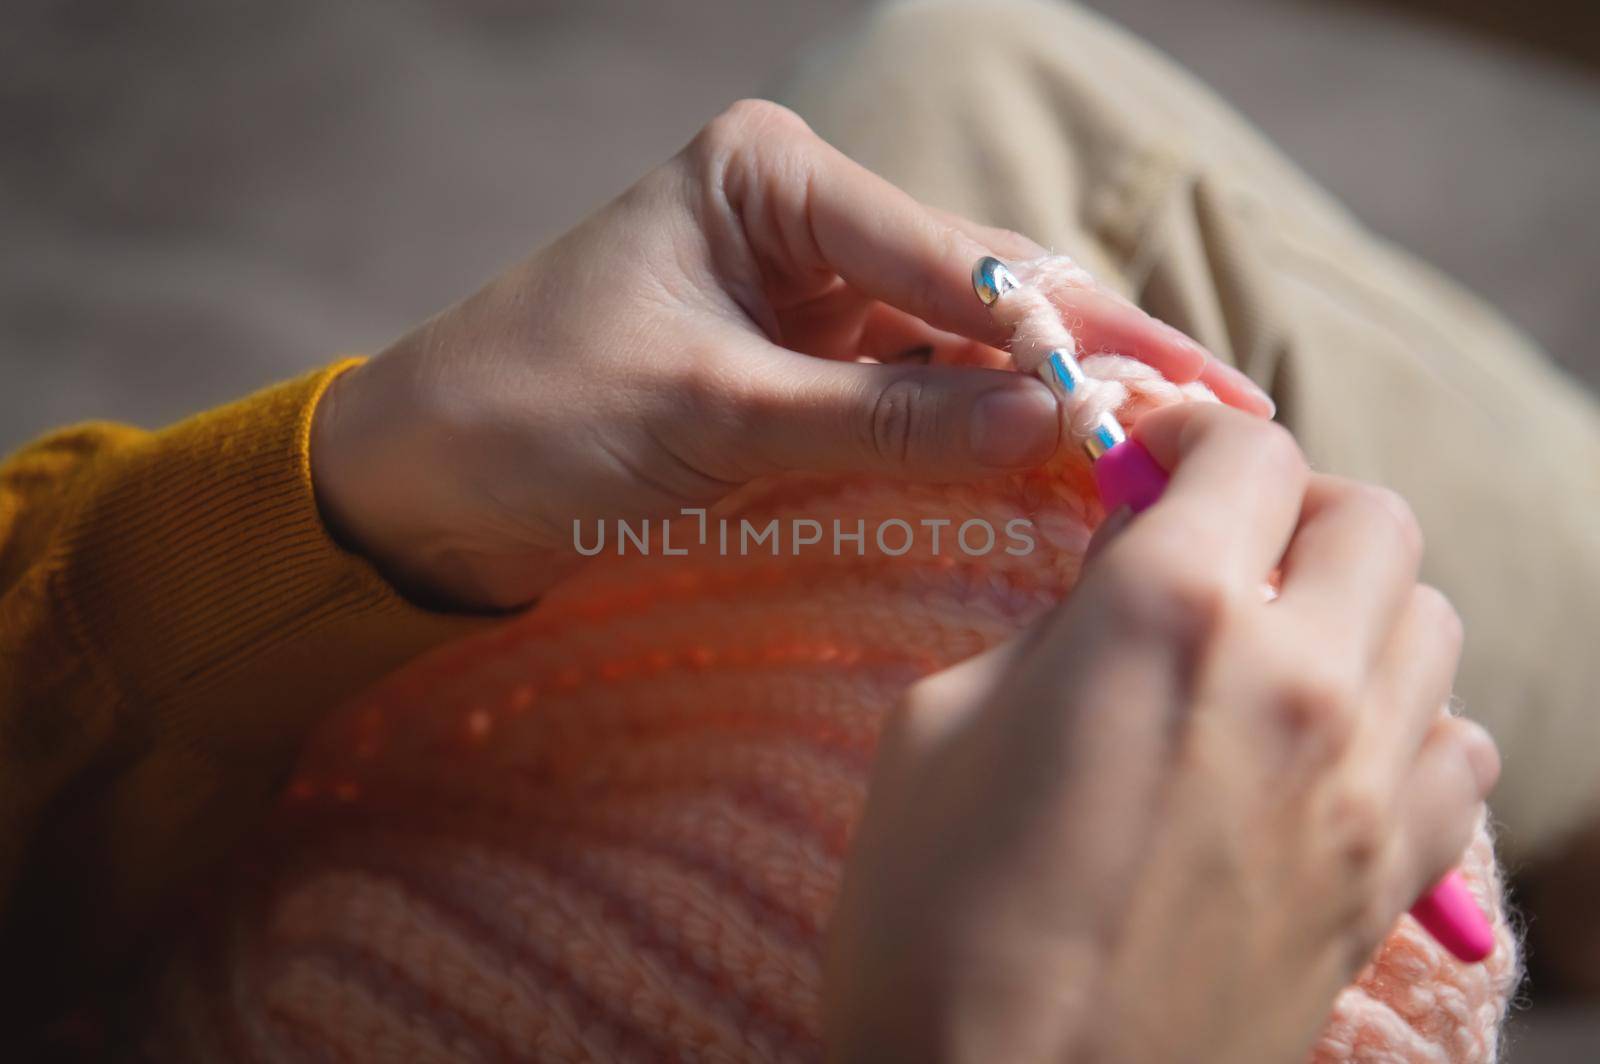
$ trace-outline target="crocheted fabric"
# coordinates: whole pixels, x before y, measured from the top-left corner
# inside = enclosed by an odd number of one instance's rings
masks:
[[[313,740],[274,820],[158,981],[149,1052],[162,1060],[640,1060],[811,1061],[820,1059],[820,968],[825,928],[866,789],[881,718],[910,683],[1002,640],[1068,593],[1100,510],[1083,460],[1067,451],[1046,469],[965,488],[794,478],[752,486],[707,517],[676,521],[666,553],[656,524],[650,557],[608,549],[528,614],[424,657],[334,716]],[[1463,871],[1497,924],[1498,950],[1486,965],[1460,966],[1404,916],[1371,966],[1339,998],[1314,1054],[1317,1061],[1491,1061],[1517,964],[1490,842],[1481,830]],[[1089,373],[1112,382],[1125,421],[1147,405],[1197,397],[1125,358],[1087,358]],[[742,521],[758,532],[776,517],[781,542],[741,546]],[[796,518],[818,522],[822,542],[797,546]],[[1007,529],[1026,528],[1035,549],[1019,554]],[[945,521],[937,548],[924,520]],[[999,534],[987,552],[981,531],[975,519]]]

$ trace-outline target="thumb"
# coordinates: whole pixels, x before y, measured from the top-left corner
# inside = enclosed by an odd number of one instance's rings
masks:
[[[757,424],[758,452],[778,469],[824,473],[871,472],[924,481],[965,480],[1041,464],[1055,452],[1060,434],[1060,411],[1054,395],[1040,381],[1013,372],[971,367],[870,364],[826,361],[795,355],[769,378]]]

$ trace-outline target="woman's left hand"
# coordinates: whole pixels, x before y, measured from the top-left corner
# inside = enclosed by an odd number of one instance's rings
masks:
[[[1037,380],[998,370],[1002,337],[971,289],[970,269],[979,256],[1034,257],[1044,250],[1024,237],[933,211],[833,150],[792,113],[774,104],[744,101],[711,122],[682,152],[560,239],[334,382],[316,413],[311,454],[319,504],[340,535],[410,590],[455,606],[503,608],[528,603],[575,560],[573,522],[676,516],[680,508],[706,505],[753,478],[781,471],[872,472],[929,480],[970,479],[1040,463],[1058,446],[1055,398]],[[1203,378],[1226,402],[1263,414],[1271,405],[1253,384],[1179,333],[1106,290],[1084,287],[1069,302],[1082,345],[1140,357],[1177,382]]]

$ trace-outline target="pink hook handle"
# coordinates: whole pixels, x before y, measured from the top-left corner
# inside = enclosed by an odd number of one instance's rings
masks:
[[[1130,438],[1106,450],[1093,464],[1093,475],[1104,507],[1108,515],[1127,504],[1135,513],[1143,511],[1158,499],[1167,486],[1169,476],[1144,446]]]
[[[1453,871],[1413,904],[1411,915],[1443,946],[1463,962],[1472,963],[1484,960],[1492,953],[1494,946],[1493,928],[1480,909],[1459,872]],[[1141,444],[1129,438],[1108,450],[1094,464],[1093,473],[1102,502],[1108,515],[1126,504],[1135,514],[1147,508],[1158,499],[1168,483],[1168,474]]]
[[[1435,939],[1461,961],[1474,964],[1485,959],[1493,952],[1495,941],[1492,927],[1482,912],[1459,871],[1452,871],[1412,905],[1410,913]]]

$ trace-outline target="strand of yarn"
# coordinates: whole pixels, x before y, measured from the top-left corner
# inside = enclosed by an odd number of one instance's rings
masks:
[[[1091,276],[1066,256],[1053,255],[1013,264],[1011,268],[1020,284],[998,297],[992,309],[996,319],[1009,328],[1012,337],[1009,350],[1014,366],[1021,372],[1033,374],[1053,350],[1062,350],[1079,361],[1087,379],[1063,404],[1063,422],[1069,436],[1076,441],[1087,437],[1105,414],[1136,416],[1142,409],[1188,400],[1206,400],[1214,398],[1202,384],[1175,385],[1147,364],[1114,352],[1084,352],[1071,324],[1063,317],[1061,293],[1094,286]]]

